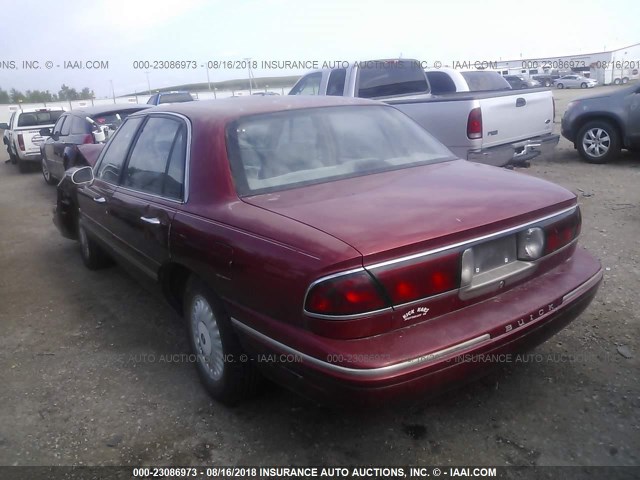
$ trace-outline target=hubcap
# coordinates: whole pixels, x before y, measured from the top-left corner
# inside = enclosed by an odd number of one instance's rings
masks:
[[[583,140],[583,147],[586,152],[593,157],[602,157],[607,153],[610,147],[611,141],[610,137],[606,131],[600,128],[592,128],[585,133]]]
[[[224,368],[223,347],[220,335],[220,332],[215,315],[208,301],[202,295],[196,295],[193,300],[191,308],[191,319],[194,345],[199,360],[205,368],[206,373],[214,380],[219,380],[222,376]]]

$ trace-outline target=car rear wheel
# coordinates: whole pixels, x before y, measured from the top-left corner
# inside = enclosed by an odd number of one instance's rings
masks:
[[[581,156],[589,163],[605,163],[615,158],[619,155],[621,147],[620,142],[620,136],[616,128],[609,122],[602,120],[598,120],[586,123],[579,131],[578,136],[577,148]]]
[[[613,83],[616,85],[620,85],[621,84],[621,80],[618,78],[616,78]]]
[[[55,178],[52,176],[50,171],[49,170],[45,159],[43,158],[41,161],[41,166],[42,172],[45,182],[49,185],[54,185],[56,182]]]
[[[557,86],[557,88],[562,89],[564,88],[564,84],[560,83],[558,83]]]
[[[88,269],[93,270],[104,268],[112,264],[112,260],[100,245],[98,245],[96,241],[90,237],[85,228],[80,223],[78,226],[78,237],[81,249],[81,254],[83,262]]]
[[[549,80],[545,80],[544,82],[544,86],[546,87],[550,87],[551,85],[551,81]]]
[[[260,383],[261,377],[255,365],[244,352],[218,297],[198,278],[192,277],[187,284],[184,300],[184,313],[188,326],[189,338],[192,350],[196,357],[196,366],[202,383],[213,398],[227,405],[234,405],[255,393]]]
[[[581,88],[583,89],[587,88],[587,84],[584,82],[582,83],[581,84]]]

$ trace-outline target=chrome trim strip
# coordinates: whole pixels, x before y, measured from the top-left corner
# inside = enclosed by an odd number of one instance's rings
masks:
[[[593,276],[588,280],[578,287],[565,295],[564,295],[562,300],[563,304],[572,300],[580,296],[585,293],[593,287],[603,279],[604,274],[601,268],[600,271]]]
[[[435,352],[383,367],[367,369],[350,368],[330,363],[296,350],[269,337],[246,325],[235,318],[231,318],[233,324],[246,333],[260,340],[289,354],[295,355],[310,363],[322,369],[347,375],[356,378],[367,378],[387,374],[402,373],[402,371],[409,369],[417,364],[422,364],[431,362],[445,356],[485,342],[491,339],[490,334],[486,334]]]
[[[399,258],[371,265],[366,267],[368,269],[375,269],[394,264],[412,260],[426,256],[431,255],[470,244],[494,238],[517,231],[537,223],[545,221],[554,217],[562,215],[576,210],[577,206],[576,205],[555,213],[539,218],[535,220],[506,229],[490,234],[485,235],[453,244]]]

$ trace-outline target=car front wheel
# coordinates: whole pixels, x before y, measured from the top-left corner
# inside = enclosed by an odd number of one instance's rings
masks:
[[[579,131],[578,136],[577,148],[581,156],[589,163],[605,163],[615,158],[619,155],[621,147],[620,142],[620,136],[616,128],[610,123],[603,120],[598,120],[586,123]]]
[[[184,313],[188,326],[189,338],[192,350],[196,357],[196,366],[202,383],[213,398],[227,405],[234,405],[253,394],[257,389],[261,377],[255,365],[243,351],[229,319],[218,298],[203,282],[193,277],[188,283],[184,299]]]
[[[43,158],[41,161],[41,166],[42,172],[45,182],[49,185],[54,185],[56,182],[55,178],[51,175],[51,173],[48,168],[46,160]]]
[[[564,88],[564,84],[560,83],[558,83],[557,86],[557,88],[562,89]]]
[[[582,83],[581,84],[581,88],[583,89],[587,88],[587,84],[584,82]]]

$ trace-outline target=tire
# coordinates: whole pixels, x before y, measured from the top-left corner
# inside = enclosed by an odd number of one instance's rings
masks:
[[[613,85],[619,85],[621,84],[621,80],[618,78],[616,78],[613,83],[615,84]]]
[[[628,77],[624,77],[622,80],[622,84],[627,84],[629,82],[629,78]]]
[[[196,358],[196,367],[202,383],[210,395],[219,402],[232,406],[253,395],[257,390],[261,382],[261,377],[254,363],[247,358],[234,331],[229,318],[217,296],[198,277],[192,277],[186,285],[184,300],[184,316],[188,326],[189,343]]]
[[[96,270],[110,266],[113,262],[112,260],[100,245],[90,237],[83,226],[79,223],[78,228],[78,238],[80,245],[82,261],[89,270]]]
[[[590,163],[600,164],[609,162],[614,159],[619,155],[621,147],[620,136],[616,127],[606,120],[597,120],[586,123],[580,130],[577,137],[577,149],[583,159]]]
[[[557,86],[558,89],[564,89],[564,84],[560,83],[558,83]]]
[[[51,174],[49,170],[45,159],[43,158],[42,157],[41,164],[41,168],[44,180],[49,185],[54,185],[57,183],[56,180]]]
[[[584,89],[588,88],[587,87],[587,84],[584,82],[581,83],[581,88]]]

